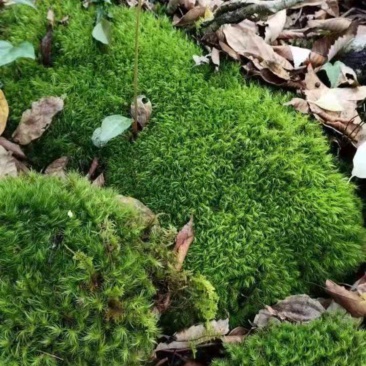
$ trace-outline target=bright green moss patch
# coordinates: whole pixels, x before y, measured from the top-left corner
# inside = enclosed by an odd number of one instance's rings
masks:
[[[214,362],[213,366],[309,366],[313,365],[320,366],[335,366],[366,365],[366,332],[362,329],[358,329],[357,322],[348,315],[340,314],[327,314],[321,318],[313,321],[309,324],[295,324],[285,323],[272,326],[246,338],[241,345],[228,345],[228,359]]]
[[[95,15],[93,9],[83,10],[77,0],[59,2],[48,0],[39,4],[39,12],[35,14],[31,9],[16,7],[2,14],[4,38],[14,42],[27,40],[37,44],[45,32],[46,10],[53,3],[57,17],[70,14],[70,24],[66,27],[59,26],[55,31],[54,67],[47,69],[28,61],[0,69],[0,78],[5,84],[4,90],[11,108],[11,126],[15,126],[24,110],[35,100],[46,95],[67,95],[64,111],[55,121],[49,132],[29,149],[30,158],[40,167],[63,155],[72,156],[74,166],[83,166],[98,154],[106,164],[107,181],[122,193],[139,198],[156,212],[166,213],[167,220],[179,227],[187,222],[190,214],[195,214],[196,239],[186,260],[186,267],[207,276],[219,292],[222,315],[228,310],[238,321],[259,308],[293,293],[309,291],[312,283],[321,283],[328,277],[336,279],[353,270],[363,259],[360,206],[354,197],[352,186],[337,172],[327,151],[328,147],[318,126],[282,107],[282,100],[265,89],[250,84],[241,86],[236,66],[227,66],[216,76],[207,67],[193,68],[192,55],[200,52],[184,35],[173,30],[167,20],[144,14],[142,22],[140,65],[140,91],[151,99],[154,107],[151,125],[141,133],[136,143],[131,144],[127,137],[117,138],[101,150],[94,149],[89,138],[104,116],[121,112],[127,115],[132,98],[133,42],[134,11],[114,7],[113,42],[109,48],[101,47],[94,42],[91,35]]]
[[[152,352],[158,333],[158,316],[153,309],[155,300],[164,289],[163,284],[169,288],[172,297],[179,303],[170,309],[187,318],[187,312],[191,313],[190,319],[201,320],[203,311],[211,312],[211,317],[215,316],[215,296],[207,280],[191,278],[184,273],[174,273],[171,250],[167,246],[173,240],[169,232],[155,227],[148,236],[138,213],[117,200],[115,192],[92,187],[88,181],[72,175],[64,180],[31,174],[25,178],[0,180],[0,351],[0,365],[71,365],[80,366],[107,365],[120,366],[145,365]],[[204,303],[206,308],[199,312]]]

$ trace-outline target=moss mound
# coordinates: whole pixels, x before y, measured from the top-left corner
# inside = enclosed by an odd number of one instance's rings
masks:
[[[149,127],[141,133],[136,143],[131,144],[126,137],[115,139],[100,151],[92,147],[90,137],[104,116],[121,112],[127,114],[132,97],[133,33],[134,11],[113,6],[114,23],[112,44],[109,48],[99,47],[90,36],[95,17],[94,9],[83,10],[77,0],[59,2],[47,0],[40,3],[38,13],[24,7],[13,7],[2,15],[2,37],[16,43],[26,39],[36,45],[45,33],[46,9],[53,4],[57,17],[70,14],[70,24],[66,27],[58,26],[54,33],[54,67],[47,69],[33,62],[26,61],[0,69],[0,78],[5,84],[4,90],[12,110],[11,121],[13,127],[31,102],[46,95],[67,95],[65,110],[57,119],[49,132],[29,149],[29,155],[41,167],[63,154],[73,156],[75,167],[99,153],[107,164],[107,182],[118,188],[121,193],[139,198],[156,212],[165,212],[176,226],[183,226],[192,212],[195,217],[197,238],[187,258],[187,267],[206,275],[218,290],[222,313],[226,310],[241,319],[265,303],[271,303],[292,293],[308,291],[311,283],[321,283],[327,276],[336,279],[353,269],[363,258],[360,206],[354,197],[351,186],[336,171],[318,126],[280,106],[284,100],[253,84],[241,85],[237,66],[226,65],[218,75],[211,73],[208,67],[192,68],[192,55],[200,52],[182,33],[174,31],[168,21],[149,14],[143,15],[140,62],[140,90],[153,101],[154,116]]]
[[[328,314],[308,324],[295,324],[285,323],[278,325],[273,325],[247,338],[242,344],[228,346],[228,359],[214,362],[212,366],[266,366],[270,365],[281,366],[308,366],[312,365],[323,366],[333,366],[366,365],[366,334],[364,330],[358,329],[357,322],[348,315],[340,314]]]
[[[74,176],[64,180],[30,174],[27,178],[0,180],[0,272],[1,276],[0,297],[0,364],[5,365],[141,365],[150,356],[158,333],[157,316],[153,309],[154,298],[157,293],[156,283],[169,277],[170,270],[162,267],[168,257],[166,246],[170,238],[166,231],[161,230],[147,237],[141,218],[131,207],[118,201],[114,192],[92,188],[87,181]],[[196,295],[204,299],[205,290],[202,285]]]

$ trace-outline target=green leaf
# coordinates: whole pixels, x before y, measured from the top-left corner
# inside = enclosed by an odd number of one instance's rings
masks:
[[[93,38],[102,43],[108,45],[110,42],[111,27],[111,23],[107,20],[106,19],[102,19],[101,21],[97,23],[92,32],[92,34]]]
[[[333,65],[328,62],[320,69],[325,71],[330,82],[330,88],[334,88],[338,86],[338,82],[341,76],[342,71],[342,67],[345,66],[344,63],[340,62],[341,61],[336,61]]]
[[[121,134],[125,131],[130,127],[132,123],[132,119],[125,117],[121,115],[112,115],[107,117],[102,121],[102,125],[93,132],[92,138],[93,144],[98,147],[104,146],[108,141]]]
[[[32,44],[28,42],[23,42],[18,46],[14,46],[9,42],[0,40],[0,66],[2,66],[12,62],[20,58],[28,58],[35,59],[35,52]]]
[[[36,9],[36,7],[33,1],[31,0],[13,0],[9,1],[6,5],[17,5],[15,4],[27,5],[35,9]]]

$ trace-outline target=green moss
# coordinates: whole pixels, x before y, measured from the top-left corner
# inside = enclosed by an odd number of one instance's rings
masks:
[[[72,176],[64,180],[31,174],[22,179],[8,179],[0,181],[0,320],[0,365],[7,365],[127,365],[143,365],[150,356],[158,333],[157,316],[153,309],[155,297],[162,281],[168,286],[171,296],[180,300],[181,307],[171,309],[187,317],[188,311],[202,320],[201,313],[194,306],[198,296],[206,302],[215,315],[215,294],[208,297],[206,289],[195,285],[194,280],[185,273],[175,273],[169,266],[173,267],[174,263],[170,258],[172,251],[166,249],[172,238],[167,231],[154,227],[151,234],[147,236],[143,221],[136,211],[117,201],[115,192],[93,188],[87,180]]]
[[[116,138],[100,151],[93,148],[89,138],[104,116],[121,112],[127,115],[132,96],[133,42],[134,11],[113,7],[114,23],[112,44],[108,49],[93,42],[91,34],[95,16],[93,9],[83,10],[78,1],[65,0],[61,3],[48,0],[40,3],[38,13],[19,7],[7,10],[2,16],[4,38],[14,42],[27,40],[37,44],[45,32],[46,10],[53,3],[57,17],[70,14],[70,24],[66,27],[58,26],[54,33],[54,67],[47,69],[33,62],[25,61],[1,69],[0,74],[11,109],[10,126],[15,127],[24,109],[41,96],[67,94],[65,110],[55,121],[49,132],[29,148],[28,153],[37,166],[42,167],[62,154],[72,156],[74,167],[85,165],[98,154],[106,164],[107,182],[122,193],[139,198],[156,212],[166,213],[167,221],[181,227],[193,212],[196,225],[196,239],[186,260],[186,267],[206,275],[220,294],[220,308],[223,315],[227,309],[237,322],[266,303],[271,303],[292,293],[309,291],[312,283],[322,283],[326,277],[337,279],[353,269],[363,258],[360,206],[354,197],[352,188],[336,170],[318,126],[282,107],[283,98],[253,84],[241,84],[236,65],[225,65],[219,74],[212,73],[208,67],[192,67],[192,55],[200,52],[182,33],[174,31],[166,19],[147,14],[143,15],[140,60],[140,90],[152,100],[154,111],[150,126],[141,133],[136,143],[130,144],[128,137]]]
[[[333,366],[366,365],[366,334],[364,330],[358,329],[357,322],[348,315],[340,314],[328,314],[308,324],[296,324],[284,323],[280,325],[273,325],[245,339],[241,345],[228,345],[228,359],[214,362],[212,366]]]

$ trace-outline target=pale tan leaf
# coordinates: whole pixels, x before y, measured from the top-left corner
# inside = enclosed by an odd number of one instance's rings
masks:
[[[6,126],[9,113],[9,109],[7,101],[4,94],[2,90],[0,90],[0,134],[1,136],[4,131]]]
[[[324,1],[325,0],[304,0],[304,1],[291,7],[291,9],[297,9],[309,6],[315,6],[322,5]]]
[[[307,69],[307,73],[305,75],[305,79],[304,81],[305,85],[305,89],[310,90],[319,90],[321,91],[328,90],[328,88],[325,84],[324,85],[316,74],[311,64],[309,64]],[[320,97],[320,95],[317,96]]]
[[[203,18],[205,14],[206,8],[202,6],[196,6],[188,11],[184,16],[177,21],[178,22],[172,23],[176,26],[182,26],[191,25],[195,23],[198,19]]]
[[[265,23],[266,26],[265,31],[265,35],[264,39],[266,43],[271,43],[277,39],[277,38],[284,28],[286,21],[286,9],[280,11],[273,15],[271,15]]]
[[[47,14],[47,18],[48,24],[49,24],[53,27],[55,23],[55,16],[54,12],[51,8],[49,9],[48,10]]]
[[[276,53],[271,46],[266,43],[263,39],[251,31],[246,29],[242,29],[235,26],[229,25],[224,25],[223,29],[228,45],[235,51],[239,54],[245,56],[245,57],[252,56],[260,60],[264,60],[268,62],[276,63],[280,66],[287,70],[292,70],[293,68],[290,62]]]
[[[195,7],[196,4],[196,0],[181,0],[180,3],[183,7],[184,9],[189,10]],[[201,5],[203,4],[198,4]]]
[[[322,9],[324,10],[330,15],[334,17],[338,17],[339,15],[339,11],[338,0],[327,0],[322,3]]]
[[[3,137],[0,137],[0,145],[4,147],[6,150],[10,152],[15,156],[21,159],[26,159],[26,156],[20,147],[20,146],[8,140]]]
[[[43,133],[47,130],[51,123],[54,116],[63,109],[64,104],[63,99],[56,97],[47,97],[32,103],[32,108],[23,113],[20,123],[12,136],[14,141],[22,145],[27,145],[32,141],[42,136]]]
[[[192,243],[194,239],[193,221],[193,217],[191,217],[189,221],[181,230],[177,235],[175,243],[175,246],[174,251],[175,251],[177,255],[177,259],[176,268],[179,272],[183,266],[183,263],[186,256],[188,252],[189,248]]]
[[[139,95],[137,98],[137,115],[136,117],[135,110],[135,105],[134,100],[131,104],[131,115],[134,120],[136,120],[142,130],[148,123],[149,123],[152,112],[152,105],[149,99],[144,95]]]
[[[30,170],[27,165],[20,161],[14,158],[14,162],[16,166],[17,171],[19,175],[23,174],[27,174],[31,171]]]
[[[351,20],[346,18],[340,17],[336,18],[321,20],[309,20],[307,26],[312,29],[326,30],[329,31],[339,33],[347,30],[350,26],[352,22]]]
[[[240,60],[240,55],[236,52],[230,47],[225,43],[221,41],[219,41],[219,44],[222,50],[232,58],[236,60]]]
[[[1,145],[0,147],[0,179],[10,176],[17,176],[17,170],[14,159],[11,154],[11,153],[7,152]]]
[[[93,186],[99,187],[103,187],[105,184],[105,178],[103,173],[101,173],[101,174],[97,176],[97,177],[92,183]]]
[[[217,48],[213,47],[212,49],[211,56],[212,63],[216,66],[217,66],[217,69],[220,65],[220,52]]]
[[[331,94],[331,90],[329,90],[319,97],[320,98],[313,102],[316,104],[316,105],[325,110],[330,111],[339,112],[343,111],[343,108],[337,96],[332,93]]]
[[[294,62],[294,67],[297,68],[306,61],[309,57],[311,51],[308,49],[293,46],[289,46],[292,54],[293,64]]]
[[[348,290],[343,287],[338,285],[332,281],[328,280],[326,282],[326,290],[332,297],[335,301],[349,312],[352,316],[357,318],[366,316],[366,301],[356,293]]]
[[[357,30],[357,26],[358,26],[356,22],[352,22],[350,26],[346,32],[343,35],[336,39],[336,41],[331,45],[327,54],[328,61],[332,60],[338,53],[346,48],[354,38],[356,34]]]
[[[44,173],[47,175],[60,177],[62,178],[66,177],[66,167],[68,163],[68,157],[64,156],[54,161],[46,168]]]
[[[310,111],[309,105],[307,101],[301,98],[293,98],[292,100],[284,104],[284,105],[288,106],[292,106],[298,111],[305,114],[308,114]]]

